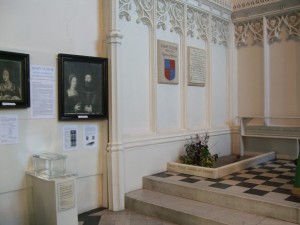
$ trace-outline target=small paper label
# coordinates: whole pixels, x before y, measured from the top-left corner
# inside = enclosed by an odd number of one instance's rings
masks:
[[[82,116],[78,116],[79,120],[81,118],[88,118],[88,116],[86,115]]]
[[[11,105],[15,106],[17,104],[15,103],[3,102],[2,105],[5,106],[13,106]]]

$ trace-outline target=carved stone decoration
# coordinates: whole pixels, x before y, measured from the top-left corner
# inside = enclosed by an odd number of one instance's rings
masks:
[[[253,37],[253,41],[254,43],[252,44],[259,43],[263,43],[263,20],[261,19],[262,20],[257,20],[249,22],[249,28],[251,33]]]
[[[211,19],[211,28],[212,42],[221,44],[227,47],[228,46],[229,36],[229,23],[226,21],[225,21],[213,16]]]
[[[151,26],[153,25],[154,1],[152,0],[134,0],[136,5],[138,16],[137,23],[143,22],[146,25]]]
[[[195,35],[194,31],[196,27],[197,13],[197,11],[192,8],[188,7],[187,10],[187,36],[189,36],[194,37]]]
[[[228,22],[223,20],[219,20],[219,44],[221,44],[227,47],[228,46],[229,38],[229,24]]]
[[[174,31],[179,34],[183,35],[185,33],[183,32],[184,26],[184,5],[176,2],[171,2],[170,15],[170,22],[172,26],[170,30],[172,32]]]
[[[268,39],[270,42],[274,42],[275,41],[280,40],[280,36],[281,30],[280,28],[282,24],[282,17],[278,16],[272,16],[267,18],[267,25]]]
[[[119,3],[119,17],[121,20],[124,16],[128,22],[129,21],[131,20],[131,14],[130,16],[129,12],[132,8],[132,0],[120,0]]]
[[[236,46],[239,47],[246,46],[247,44],[247,39],[248,35],[247,34],[249,30],[249,23],[247,22],[243,22],[245,23],[239,23],[235,24],[235,38]]]
[[[212,17],[211,20],[211,35],[212,41],[213,43],[217,43],[218,37],[217,39],[218,35],[218,22],[216,17]]]
[[[283,16],[283,18],[282,18],[284,23],[287,27],[288,29],[287,34],[288,32],[288,39],[293,38],[295,37],[300,38],[300,11],[298,12],[293,12]]]
[[[197,32],[197,39],[201,39],[200,38],[205,41],[208,41],[208,37],[209,21],[209,14],[189,7],[187,9],[187,36],[195,37],[195,29]]]
[[[197,38],[200,39],[200,38],[205,41],[208,41],[209,25],[209,15],[208,13],[200,12],[199,10],[197,18],[197,28],[198,34]]]
[[[166,23],[168,16],[168,15],[170,8],[170,1],[168,0],[158,0],[157,3],[157,27],[159,30],[160,26],[163,30],[166,30]]]

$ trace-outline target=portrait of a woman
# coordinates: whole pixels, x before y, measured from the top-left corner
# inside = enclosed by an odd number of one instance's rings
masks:
[[[77,87],[78,85],[78,81],[77,77],[73,74],[69,75],[69,85],[66,91],[65,96],[65,112],[68,113],[76,113],[80,112],[81,108],[81,104],[79,102],[79,95]]]
[[[1,74],[2,74],[1,78],[2,78],[0,85],[0,100],[21,100],[21,92],[19,87],[11,81],[11,75],[8,68],[4,68]]]

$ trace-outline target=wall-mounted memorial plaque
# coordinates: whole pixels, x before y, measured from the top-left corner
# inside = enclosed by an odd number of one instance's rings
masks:
[[[188,84],[190,85],[201,86],[205,86],[206,80],[206,52],[205,50],[191,47],[188,47],[188,71],[189,77]]]
[[[178,84],[179,79],[178,78],[178,45],[174,43],[166,42],[167,41],[158,40],[157,45],[158,51],[157,49],[158,57],[158,83],[171,84]]]

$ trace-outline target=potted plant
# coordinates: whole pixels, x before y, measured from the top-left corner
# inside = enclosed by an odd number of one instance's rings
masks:
[[[216,162],[218,158],[218,154],[211,154],[208,145],[209,138],[209,134],[205,132],[204,136],[199,136],[197,133],[196,138],[196,139],[191,138],[187,144],[185,145],[186,155],[182,155],[179,159],[181,163],[191,165],[206,167],[213,167],[214,163]]]

